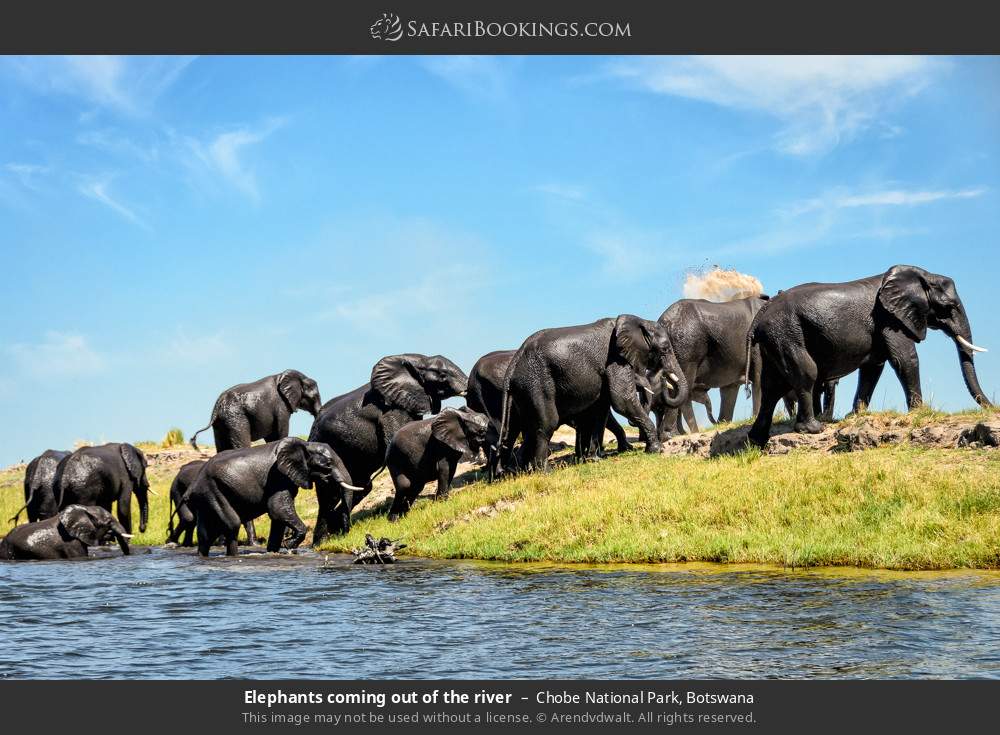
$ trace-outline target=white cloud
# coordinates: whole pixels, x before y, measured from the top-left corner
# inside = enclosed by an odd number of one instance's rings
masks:
[[[77,97],[89,104],[133,116],[149,114],[158,98],[171,86],[195,57],[171,56],[162,57],[152,56],[129,57],[92,55],[88,56],[16,57],[5,59],[5,64],[24,85],[41,94],[63,94]]]
[[[157,142],[146,145],[141,144],[123,135],[118,131],[109,128],[108,130],[89,130],[78,135],[76,139],[77,143],[110,153],[129,156],[145,163],[154,163],[160,158],[160,148]]]
[[[4,165],[4,169],[18,179],[22,186],[33,191],[39,191],[38,178],[50,172],[50,167],[35,164],[10,162]]]
[[[150,229],[149,225],[130,208],[114,197],[110,191],[111,177],[87,179],[79,185],[78,190],[81,194],[105,205],[120,216],[136,225],[148,230]]]
[[[495,102],[504,101],[508,96],[509,83],[508,74],[501,62],[495,58],[486,56],[447,56],[429,58],[422,62],[425,69],[465,94]]]
[[[244,126],[222,132],[207,141],[200,141],[189,137],[184,139],[189,150],[205,170],[234,186],[254,201],[259,201],[260,195],[255,174],[242,158],[245,149],[261,142],[285,124],[285,118],[273,118],[256,128]]]
[[[801,201],[782,211],[785,215],[794,216],[822,209],[847,209],[864,207],[913,206],[948,200],[977,198],[983,195],[987,190],[981,187],[958,190],[910,190],[892,189],[862,193],[854,193],[844,190],[837,190],[824,196]]]
[[[534,186],[534,191],[558,198],[573,201],[584,201],[587,197],[587,192],[584,187],[576,185],[553,182]]]
[[[800,156],[823,153],[877,124],[882,134],[899,135],[902,129],[878,120],[898,99],[917,93],[948,63],[941,60],[915,56],[880,56],[707,57],[649,57],[623,60],[608,65],[609,73],[651,92],[695,99],[724,107],[763,114],[777,119],[782,125],[775,137],[775,147],[783,153]]]
[[[105,366],[105,359],[90,346],[83,335],[49,331],[41,343],[18,343],[10,345],[7,350],[16,365],[24,372],[30,375],[60,377],[95,374],[101,371]]]
[[[197,365],[208,364],[221,359],[230,357],[233,353],[232,347],[225,339],[221,333],[198,335],[189,335],[184,329],[178,329],[175,334],[161,349],[162,354],[167,360],[179,362],[189,365]]]

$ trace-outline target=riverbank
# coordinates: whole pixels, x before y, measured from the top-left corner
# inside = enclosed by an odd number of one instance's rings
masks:
[[[833,424],[822,435],[802,436],[780,427],[767,452],[730,453],[747,431],[745,424],[673,439],[665,448],[665,456],[627,453],[584,465],[567,465],[543,474],[526,475],[490,485],[475,481],[444,502],[421,502],[399,523],[389,523],[383,515],[360,518],[348,536],[328,541],[323,548],[341,552],[361,544],[365,533],[401,539],[408,545],[405,553],[442,558],[474,558],[513,562],[541,560],[588,563],[693,561],[772,564],[790,567],[842,565],[903,570],[1000,567],[1000,452],[992,445],[1000,428],[996,411],[948,415],[921,411],[910,415],[872,414]]]
[[[402,539],[409,547],[402,553],[437,558],[463,558],[518,562],[616,563],[719,562],[789,566],[842,566],[902,570],[967,568],[1000,569],[1000,412],[987,410],[948,415],[926,409],[909,414],[873,413],[831,424],[819,435],[794,434],[787,425],[777,425],[767,453],[741,451],[747,424],[724,425],[666,442],[663,455],[625,453],[582,465],[570,465],[573,435],[568,429],[556,435],[553,471],[486,484],[476,463],[461,464],[452,496],[444,503],[421,499],[405,519],[391,525],[384,517],[393,493],[387,472],[377,476],[374,491],[355,508],[354,527],[349,536],[329,540],[322,549],[341,553],[362,545],[365,533]],[[163,544],[166,536],[169,486],[179,467],[191,460],[211,456],[212,449],[196,452],[185,445],[166,449],[142,444],[149,460],[148,478],[153,489],[148,530],[132,539],[135,546]],[[23,464],[0,471],[0,536],[10,529],[9,519],[22,503]],[[314,492],[300,491],[296,509],[311,528],[318,508]],[[270,524],[266,516],[256,520],[257,535],[265,538]]]

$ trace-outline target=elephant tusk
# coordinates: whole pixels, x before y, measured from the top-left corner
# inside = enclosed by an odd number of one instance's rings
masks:
[[[151,488],[149,488],[148,491],[149,494],[156,496],[160,495],[159,494],[158,492]]]
[[[349,490],[354,491],[363,491],[364,488],[356,486],[351,485],[347,483],[341,483],[342,487]]]
[[[961,345],[973,351],[978,352],[986,352],[989,351],[985,348],[980,347],[970,342],[963,337],[959,335],[955,338]]]
[[[124,538],[129,539],[133,538],[133,534],[125,533],[121,533],[123,534],[119,534]]]
[[[651,395],[655,395],[655,392],[648,387],[643,385],[642,388],[644,390]]]
[[[466,397],[467,395],[467,390],[464,390],[457,394],[461,397]]]
[[[676,383],[679,383],[680,379],[677,375],[671,372],[668,375],[669,378]]]

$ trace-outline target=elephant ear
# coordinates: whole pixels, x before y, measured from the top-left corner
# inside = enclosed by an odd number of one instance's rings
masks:
[[[135,483],[139,482],[148,464],[144,455],[139,449],[129,444],[120,444],[120,452],[125,465],[129,474]]]
[[[276,450],[275,463],[279,471],[295,485],[300,488],[309,488],[312,484],[309,471],[308,454],[305,442],[295,437],[288,437],[279,441]]]
[[[83,506],[77,505],[69,505],[59,514],[59,522],[71,536],[89,546],[96,546],[100,544],[100,533],[91,516]]]
[[[613,339],[620,353],[639,375],[645,375],[653,358],[653,339],[644,320],[634,315],[622,314],[616,320]]]
[[[417,355],[397,355],[381,358],[373,368],[371,376],[371,385],[385,400],[388,405],[401,408],[411,415],[421,416],[431,411],[431,401],[419,379],[418,364],[424,357]]]
[[[878,300],[887,311],[897,318],[918,342],[925,339],[927,328],[927,316],[929,309],[929,303],[926,291],[926,272],[912,266],[898,265],[891,268],[884,277],[878,293]]]
[[[293,412],[298,406],[303,394],[301,376],[297,371],[291,370],[285,370],[276,376],[277,387],[280,394],[289,405]]]
[[[448,409],[439,414],[433,419],[431,427],[432,431],[432,436],[452,449],[463,453],[472,451],[457,411]]]

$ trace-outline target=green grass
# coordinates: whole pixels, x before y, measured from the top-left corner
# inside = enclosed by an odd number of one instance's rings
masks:
[[[430,557],[599,563],[703,561],[808,566],[844,565],[893,569],[1000,568],[1000,453],[988,450],[924,450],[906,446],[832,455],[803,451],[773,457],[754,452],[715,459],[628,455],[491,484],[473,484],[444,502],[420,501],[406,518],[392,525],[382,516],[359,521],[348,536],[329,541],[323,548],[341,552],[361,543],[365,533],[402,539],[408,546],[406,552]],[[482,509],[492,506],[499,509],[491,515]]]
[[[477,481],[458,489],[443,503],[421,498],[406,519],[390,524],[382,514],[358,513],[351,534],[327,542],[323,549],[342,552],[363,544],[364,533],[401,539],[409,546],[403,553],[442,558],[589,563],[648,563],[694,561],[809,566],[843,565],[888,569],[1000,568],[1000,451],[993,449],[924,449],[903,445],[846,453],[827,453],[804,450],[773,456],[755,450],[709,460],[694,456],[650,456],[638,452],[489,484]],[[138,534],[138,507],[133,499],[134,545],[161,545],[166,537],[169,487],[178,466],[150,466],[149,479],[153,491],[147,532]],[[910,413],[881,412],[845,419],[845,425],[863,420],[921,427],[929,424],[997,419],[997,411],[971,410],[949,415],[926,406]],[[23,502],[23,468],[0,471],[0,536],[10,529],[9,519]],[[295,501],[299,514],[312,528],[317,510],[315,493],[304,489]],[[256,520],[257,535],[265,539],[270,524],[266,516]]]

